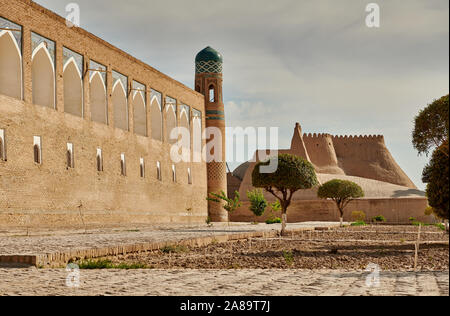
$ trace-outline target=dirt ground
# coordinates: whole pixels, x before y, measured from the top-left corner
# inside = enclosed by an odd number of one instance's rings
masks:
[[[245,240],[220,244],[216,243],[205,247],[191,248],[180,246],[169,247],[157,251],[106,258],[116,264],[142,264],[151,269],[299,269],[364,270],[370,264],[376,264],[384,271],[409,271],[414,269],[415,243],[418,237],[418,227],[410,226],[367,226],[334,229],[329,231],[307,232],[294,236],[282,238]],[[449,271],[449,235],[435,227],[422,227],[420,248],[418,260],[418,271]]]

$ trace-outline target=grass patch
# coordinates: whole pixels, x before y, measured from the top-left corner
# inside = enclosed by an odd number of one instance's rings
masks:
[[[386,222],[386,218],[382,215],[377,215],[379,216],[376,216],[372,218],[372,222],[377,223],[384,223]]]
[[[419,226],[428,227],[432,226],[436,227],[441,230],[445,231],[445,225],[441,223],[433,224],[426,224],[421,222],[415,221],[414,221],[410,224],[414,226]]]
[[[283,251],[283,256],[286,262],[286,264],[291,265],[294,263],[294,256],[292,252],[293,251]]]
[[[446,228],[444,224],[440,223],[436,224],[434,224],[434,226],[444,231],[446,230]]]
[[[277,218],[273,219],[270,219],[266,220],[266,224],[277,224],[282,223],[282,222],[281,218]]]
[[[353,223],[350,225],[354,227],[361,226],[367,226],[367,224],[363,221],[358,221]]]
[[[182,253],[189,252],[189,248],[185,247],[187,246],[178,245],[174,246],[173,245],[169,245],[160,249],[161,252],[164,253],[168,254],[171,253]]]
[[[150,267],[144,264],[136,263],[125,263],[115,264],[111,262],[113,261],[107,260],[83,260],[78,263],[79,269],[89,270],[106,269],[121,269],[125,270],[142,269],[148,269],[152,267]]]

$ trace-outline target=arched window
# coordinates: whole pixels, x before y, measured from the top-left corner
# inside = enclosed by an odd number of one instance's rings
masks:
[[[166,97],[165,109],[166,109],[165,141],[171,144],[177,143],[177,139],[171,139],[170,136],[172,132],[176,127],[177,129],[177,101],[174,99],[170,97]]]
[[[127,97],[126,86],[123,85],[122,80],[116,78],[112,91],[112,101],[114,109],[114,126],[117,128],[128,131],[129,127],[128,122],[128,112]]]
[[[94,72],[90,79],[90,97],[91,113],[91,117],[92,121],[98,122],[100,123],[107,124],[107,107],[106,90],[106,86],[102,76],[99,72]]]
[[[55,43],[52,41],[34,33],[32,33],[32,44],[34,48],[32,54],[32,80],[33,102],[35,104],[52,108],[55,108],[55,70],[54,61]]]
[[[193,162],[201,162],[202,160],[202,148],[203,144],[202,137],[202,113],[196,109],[192,109],[191,114],[192,112],[192,144]]]
[[[133,98],[134,123],[134,132],[139,135],[146,136],[147,136],[147,120],[145,98],[145,92],[137,91],[136,91]]]
[[[209,90],[209,101],[212,102],[216,102],[215,99],[216,101],[215,93],[215,89],[214,85],[210,85]]]
[[[151,120],[151,135],[153,139],[157,140],[162,141],[162,137],[163,133],[162,126],[163,119],[162,112],[162,94],[152,89],[151,92],[150,112]]]
[[[83,118],[83,83],[82,79],[83,65],[83,56],[63,47],[64,64],[63,69],[64,93],[64,112],[72,114]]]
[[[108,124],[108,114],[106,92],[106,67],[90,59],[89,66],[90,71],[89,84],[89,99],[91,111],[91,120],[98,123]]]
[[[183,153],[183,160],[186,161],[190,160],[191,134],[190,136],[190,107],[184,104],[180,106],[180,116],[179,127],[189,132],[189,134],[185,135],[180,133],[179,141],[181,141],[181,145],[184,150]]]
[[[22,99],[22,60],[21,51],[17,42],[12,32],[4,30],[0,32],[0,93],[18,99]]]

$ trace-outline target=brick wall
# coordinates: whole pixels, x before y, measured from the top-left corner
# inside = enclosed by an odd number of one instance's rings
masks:
[[[176,99],[178,104],[185,104],[201,112],[204,126],[204,97],[176,81],[80,28],[67,28],[64,19],[29,0],[0,0],[0,16],[22,26],[23,30],[22,50],[23,62],[24,100],[18,100],[0,94],[0,129],[6,130],[7,161],[0,162],[0,226],[69,226],[87,224],[109,224],[127,222],[143,223],[162,222],[203,222],[207,215],[207,204],[205,200],[207,188],[205,163],[177,163],[177,183],[172,182],[172,164],[170,158],[170,145],[151,138],[150,89],[161,91],[164,101],[166,94]],[[89,75],[83,77],[84,101],[84,119],[64,112],[64,86],[62,52],[64,46],[84,56],[85,66],[91,59],[107,66],[107,92],[109,125],[93,122],[90,117],[89,96]],[[147,137],[114,128],[113,109],[111,101],[112,85],[111,70],[127,75],[129,83],[135,80],[147,85]],[[35,32],[56,42],[56,110],[32,104],[31,57],[31,32]],[[35,164],[33,160],[33,136],[42,136],[42,164]],[[66,152],[68,142],[74,143],[75,168],[68,170]],[[96,150],[98,146],[103,150],[104,172],[96,172]],[[134,130],[132,97],[128,97],[129,131]],[[126,154],[127,176],[120,176],[120,153]],[[142,179],[139,172],[139,161],[142,156],[146,161],[146,178]],[[163,181],[158,181],[156,177],[156,161],[162,162]],[[193,185],[188,184],[187,167],[192,169]]]

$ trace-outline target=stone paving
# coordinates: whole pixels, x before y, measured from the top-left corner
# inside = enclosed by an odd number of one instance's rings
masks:
[[[0,269],[0,295],[88,295],[92,296],[105,295],[118,295],[179,296],[263,296],[365,296],[369,295],[386,296],[449,296],[449,272],[380,272],[380,287],[367,287],[366,282],[369,272],[334,271],[276,270],[94,270],[80,270],[80,288],[71,288],[66,286],[66,278],[69,274],[63,269],[43,269],[30,268],[26,269]]]
[[[366,282],[369,272],[358,271],[318,270],[313,271],[299,270],[80,270],[80,287],[71,288],[66,285],[66,279],[69,274],[65,269],[39,269],[32,267],[23,269],[11,268],[0,268],[0,295],[176,295],[199,296],[209,295],[230,296],[276,296],[280,295],[303,296],[329,295],[336,296],[371,295],[426,295],[449,296],[449,272],[380,272],[380,287],[367,287]],[[176,226],[172,225],[153,227],[106,228],[84,231],[46,231],[32,232],[16,231],[0,232],[0,256],[10,254],[25,255],[132,244],[146,242],[174,242],[193,238],[261,231],[280,230],[279,225],[255,225],[234,223],[230,226],[222,224],[189,226]],[[336,226],[336,223],[315,223],[288,224],[288,229],[313,229],[317,227]]]
[[[150,242],[175,242],[187,239],[212,236],[253,232],[280,230],[280,224],[271,225],[261,224],[256,225],[245,223],[233,223],[229,225],[221,223],[214,223],[213,226],[202,225],[192,226],[184,226],[168,225],[119,228],[107,228],[84,231],[52,231],[28,232],[28,237],[26,231],[6,232],[0,232],[0,255],[34,255],[46,253],[66,252],[75,250],[92,249]],[[321,222],[307,222],[303,223],[288,224],[288,229],[313,229],[316,227],[336,227],[339,223]]]

